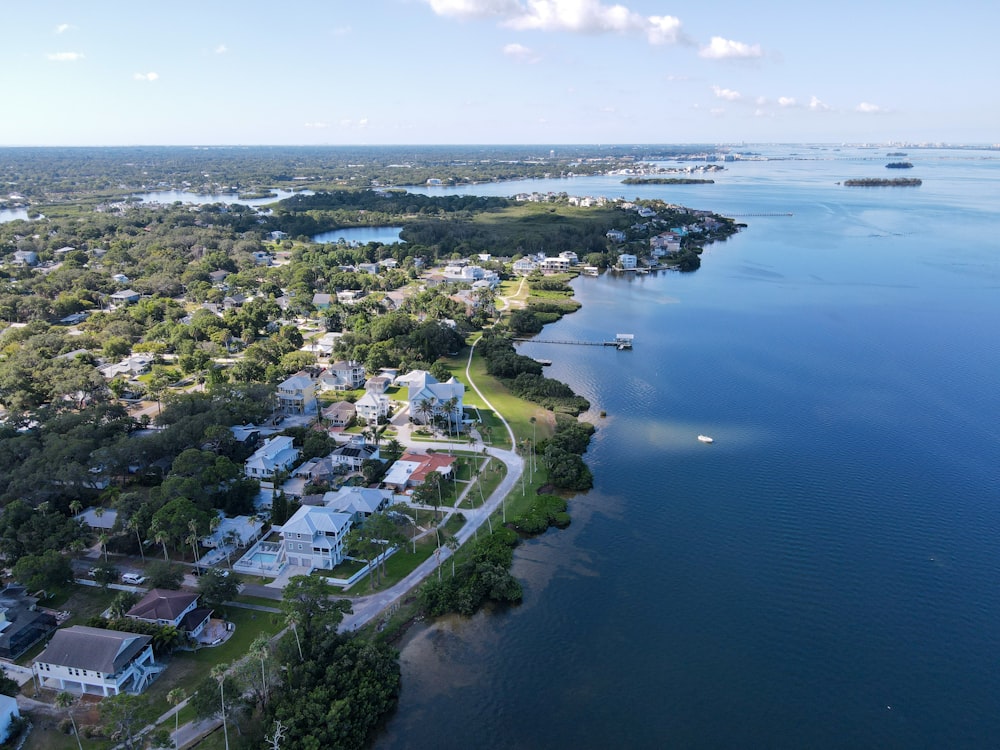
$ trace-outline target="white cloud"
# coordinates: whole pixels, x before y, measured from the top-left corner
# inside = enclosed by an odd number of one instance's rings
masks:
[[[367,128],[369,121],[367,118],[363,118],[358,121],[358,127],[361,129]]]
[[[324,129],[329,127],[328,123],[322,122],[304,122],[304,127],[308,129]]]
[[[519,62],[528,63],[534,63],[538,62],[540,58],[529,48],[517,43],[511,43],[504,46],[502,50],[504,55]]]
[[[452,16],[471,19],[514,15],[523,10],[518,0],[428,0],[432,9],[437,15]]]
[[[61,62],[74,62],[85,58],[82,53],[72,52],[60,52],[58,53],[51,53],[46,56],[50,61]]]
[[[654,45],[676,43],[682,40],[681,30],[681,22],[678,18],[671,16],[650,16],[648,19],[650,27],[647,32],[647,36],[650,43]]]
[[[828,111],[832,108],[823,102],[816,96],[812,96],[809,103],[808,108],[814,111]]]
[[[682,40],[680,20],[671,16],[644,16],[620,4],[606,5],[597,0],[426,0],[437,15],[468,19],[496,19],[505,27],[523,31],[557,31],[588,34],[615,33],[632,33],[645,35],[650,44],[675,43]]]
[[[352,33],[353,30],[352,27],[348,25],[334,28],[332,32],[334,36],[345,36]]]
[[[701,48],[698,55],[703,58],[726,60],[738,60],[757,59],[763,57],[763,52],[759,44],[749,45],[741,42],[729,40],[716,36],[711,38],[710,45]]]
[[[720,117],[724,116],[725,112],[725,108],[714,108],[710,110],[711,114],[716,117]]]
[[[224,54],[228,52],[228,47],[224,44],[219,44],[214,51],[217,54]]]
[[[795,98],[791,97],[785,97],[783,96],[778,98],[778,106],[785,108],[789,108],[797,106],[797,102]]]
[[[884,108],[875,104],[867,102],[860,102],[855,109],[856,112],[866,114],[883,114],[888,111]]]
[[[61,34],[74,27],[69,24],[63,23],[57,26],[55,30],[55,34]]]
[[[138,81],[142,81],[153,82],[159,79],[159,75],[154,72],[149,72],[147,73],[133,73],[133,79]]]
[[[718,98],[728,101],[737,101],[743,97],[739,92],[717,86],[712,86],[713,93]]]

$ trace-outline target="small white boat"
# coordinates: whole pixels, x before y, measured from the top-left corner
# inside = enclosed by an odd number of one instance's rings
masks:
[[[705,435],[698,435],[697,440],[703,443],[712,443],[715,441],[712,437]]]

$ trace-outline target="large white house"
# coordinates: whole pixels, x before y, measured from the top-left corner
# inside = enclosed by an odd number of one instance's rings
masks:
[[[315,396],[315,382],[307,373],[297,373],[284,381],[277,386],[277,394],[279,409],[285,414],[291,415],[315,412],[317,406]]]
[[[409,385],[407,398],[411,419],[418,423],[427,424],[438,416],[446,416],[454,427],[461,424],[463,409],[464,385],[453,377],[445,383],[441,383],[428,372],[420,370],[408,373],[407,378]]]
[[[275,436],[270,438],[248,458],[245,464],[245,474],[248,478],[263,479],[271,479],[276,472],[290,469],[299,456],[299,450],[293,447],[293,439],[289,436]]]
[[[619,254],[618,266],[623,270],[635,270],[637,266],[637,255],[626,253]]]
[[[160,669],[154,662],[150,636],[78,625],[56,631],[44,651],[33,661],[33,669],[43,686],[76,693],[107,696],[116,695],[123,691],[140,692]]]
[[[323,497],[323,506],[334,511],[350,514],[354,520],[362,520],[388,507],[392,502],[394,494],[391,490],[376,489],[361,487],[350,486],[343,487],[338,490],[325,493]]]
[[[335,510],[327,507],[303,505],[281,528],[282,544],[281,555],[288,564],[313,569],[332,569],[344,559],[344,539],[352,524],[352,514]]]
[[[360,398],[354,404],[358,418],[362,419],[370,424],[377,423],[379,419],[388,416],[390,406],[388,396],[384,394],[378,394],[369,390]]]

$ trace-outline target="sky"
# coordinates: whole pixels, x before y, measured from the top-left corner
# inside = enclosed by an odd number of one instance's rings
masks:
[[[445,0],[346,0],[121,2],[117,0],[0,0],[0,145],[232,145],[531,144],[810,142],[839,143],[1000,143],[1000,40],[1000,4],[992,0],[958,0],[947,4],[916,0],[842,0],[838,2],[718,0]]]

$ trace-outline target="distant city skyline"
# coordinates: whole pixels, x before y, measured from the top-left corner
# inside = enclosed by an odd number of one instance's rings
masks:
[[[966,0],[950,5],[843,2],[820,7],[796,2],[721,3],[573,0],[377,0],[367,3],[195,3],[185,0],[153,6],[113,1],[87,5],[61,0],[28,3],[0,0],[0,15],[8,32],[0,49],[0,80],[5,104],[0,123],[0,146],[279,144],[302,145],[821,142],[994,144],[1000,141],[1000,98],[996,93],[992,49],[1000,11],[994,2]]]

